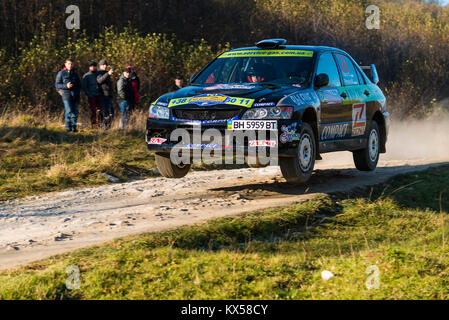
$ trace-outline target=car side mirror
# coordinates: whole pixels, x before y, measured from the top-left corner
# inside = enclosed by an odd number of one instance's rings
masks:
[[[327,86],[329,83],[329,77],[327,74],[323,73],[319,74],[315,77],[315,79],[314,84],[316,88],[319,88]]]

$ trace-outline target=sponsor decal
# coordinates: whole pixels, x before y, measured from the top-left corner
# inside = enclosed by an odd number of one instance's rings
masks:
[[[181,105],[190,104],[194,104],[200,106],[210,106],[219,104],[223,104],[236,105],[249,108],[253,105],[254,99],[239,98],[235,97],[230,97],[225,95],[215,94],[203,94],[198,96],[182,98],[172,99],[167,107],[173,107]]]
[[[234,84],[220,84],[216,85],[203,88],[204,91],[221,90],[248,90],[253,89],[256,87],[254,85]]]
[[[148,142],[148,144],[153,144],[160,145],[167,141],[167,139],[161,138],[151,138]]]
[[[349,58],[337,53],[336,56],[339,61],[340,59],[340,64],[342,72],[344,83],[346,85],[356,85],[360,84],[355,73],[356,72]]]
[[[185,143],[184,148],[191,149],[201,148],[216,149],[232,148],[232,146],[228,146],[213,144],[186,144]]]
[[[338,59],[339,59],[341,64],[341,68],[344,73],[348,73],[349,72],[349,68],[345,59],[342,55],[337,53],[336,55]]]
[[[249,142],[249,147],[272,147],[270,148],[276,147],[277,143],[276,141],[272,140],[252,140],[250,141]]]
[[[167,107],[168,105],[168,103],[161,102],[157,102],[156,105],[161,106]]]
[[[289,97],[295,104],[300,105],[309,104],[313,104],[314,100],[313,96],[308,92],[304,93],[297,93],[290,96]]]
[[[292,86],[294,87],[301,88],[301,84],[293,84]]]
[[[280,139],[281,143],[285,144],[286,143],[288,142],[288,138],[287,134],[283,133],[282,135],[281,133]]]
[[[255,103],[254,102],[253,107],[263,107],[274,106],[277,104],[274,102],[265,102],[261,103]]]
[[[185,122],[191,124],[199,125],[202,124],[211,124],[227,122],[228,121],[227,119],[211,120],[197,120],[181,119],[173,117],[171,119],[172,121]],[[233,119],[237,119],[239,117],[237,116]]]
[[[222,58],[249,57],[313,57],[313,51],[301,50],[293,50],[281,49],[279,50],[244,50],[227,52],[218,57],[219,59]]]
[[[341,139],[347,136],[349,129],[350,123],[345,123],[347,124],[338,124],[326,125],[323,129],[321,135],[321,139],[322,141],[327,140],[332,140]]]
[[[357,136],[364,135],[366,127],[366,105],[365,103],[361,103],[359,104],[354,104],[353,107],[353,111],[352,132],[352,136]]]
[[[288,125],[283,125],[281,128],[282,133],[280,137],[280,141],[283,143],[284,143],[301,140],[300,139],[300,134],[296,132],[297,123],[292,123],[291,125],[287,126]]]

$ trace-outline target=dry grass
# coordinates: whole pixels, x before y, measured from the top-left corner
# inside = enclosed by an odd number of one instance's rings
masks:
[[[114,122],[113,129],[106,131],[99,129],[92,129],[82,125],[88,116],[84,113],[80,118],[80,130],[78,134],[66,133],[63,122],[58,115],[26,114],[7,114],[0,118],[0,201],[32,194],[50,191],[55,191],[78,186],[91,185],[96,185],[109,182],[103,176],[104,172],[125,181],[131,178],[142,178],[155,176],[150,169],[154,168],[154,159],[146,149],[143,130],[145,123],[144,111],[137,111],[132,116],[130,125],[126,130],[118,129],[118,119]]]

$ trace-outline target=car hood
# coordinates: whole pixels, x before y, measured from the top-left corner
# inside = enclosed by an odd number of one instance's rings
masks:
[[[159,103],[168,103],[174,99],[188,98],[193,97],[211,95],[209,96],[219,95],[237,98],[252,99],[254,100],[254,104],[269,104],[273,105],[278,103],[283,98],[304,88],[297,85],[283,85],[263,83],[261,84],[231,84],[207,85],[192,85],[181,89],[175,92],[163,95],[156,101]],[[205,107],[192,104],[187,104],[191,107],[199,107],[203,108]]]

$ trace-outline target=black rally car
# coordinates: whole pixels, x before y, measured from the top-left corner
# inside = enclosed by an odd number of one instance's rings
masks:
[[[357,170],[370,171],[376,168],[380,153],[385,153],[389,124],[389,114],[387,110],[385,97],[377,85],[379,80],[375,66],[361,67],[344,51],[330,47],[285,45],[285,39],[269,39],[259,42],[255,47],[241,48],[223,53],[210,62],[198,73],[192,76],[189,86],[162,96],[150,106],[147,122],[146,142],[149,150],[155,154],[158,168],[165,177],[177,178],[185,176],[190,168],[190,164],[175,164],[170,159],[170,152],[176,143],[170,140],[170,133],[177,128],[191,128],[200,125],[202,129],[216,128],[222,131],[247,129],[251,130],[278,130],[278,141],[261,141],[261,145],[278,148],[278,162],[284,177],[288,182],[303,183],[311,177],[315,162],[324,153],[347,150],[352,152]],[[211,145],[187,145],[191,148],[207,148]],[[212,148],[227,148],[219,145]],[[245,145],[245,153],[249,146]]]

